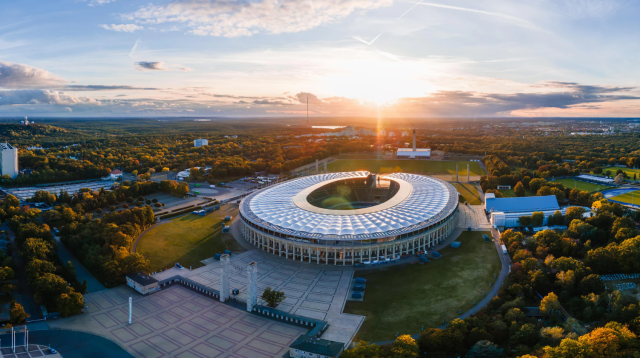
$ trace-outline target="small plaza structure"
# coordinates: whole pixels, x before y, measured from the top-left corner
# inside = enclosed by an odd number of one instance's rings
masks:
[[[140,273],[126,275],[127,285],[143,295],[144,295],[158,291],[158,281],[150,275],[143,272],[138,272]]]
[[[289,357],[296,358],[335,358],[340,356],[344,350],[344,343],[337,342],[320,339],[307,335],[301,335],[296,341],[289,346]]]

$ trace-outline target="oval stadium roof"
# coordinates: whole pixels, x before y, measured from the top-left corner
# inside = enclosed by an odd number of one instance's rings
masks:
[[[454,211],[458,202],[457,192],[454,187],[443,181],[422,175],[399,173],[386,175],[385,178],[394,179],[401,185],[399,193],[402,200],[390,201],[371,207],[364,211],[356,210],[351,215],[348,211],[328,210],[296,205],[297,196],[311,187],[338,179],[366,177],[369,172],[345,172],[315,175],[293,180],[266,188],[251,195],[244,199],[240,209],[243,216],[258,225],[274,231],[293,236],[322,239],[359,240],[370,238],[380,238],[397,235],[414,231],[443,219]],[[391,201],[393,205],[385,205]]]

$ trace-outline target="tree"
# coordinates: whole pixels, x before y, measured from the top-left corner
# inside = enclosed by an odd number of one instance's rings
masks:
[[[285,293],[281,291],[272,290],[271,287],[267,287],[263,293],[261,297],[268,305],[270,307],[275,307],[280,303],[286,298]]]
[[[72,315],[80,311],[84,306],[84,300],[82,295],[71,288],[68,288],[67,292],[61,294],[56,300],[56,306],[61,315],[66,317],[67,316]]]
[[[520,216],[519,221],[520,226],[525,226],[523,227],[530,226],[532,223],[532,219],[530,216],[522,215],[524,216]]]
[[[572,207],[567,208],[565,215],[565,222],[567,225],[571,223],[574,219],[582,219],[583,215],[586,211],[584,208],[575,206],[570,206]]]
[[[189,192],[189,188],[188,184],[183,182],[178,185],[176,189],[176,194],[179,196],[186,196]]]
[[[30,317],[30,315],[25,312],[23,307],[19,304],[19,303],[15,302],[11,304],[10,318],[10,322],[12,325],[24,323],[27,320],[25,319]]]
[[[554,292],[550,292],[547,296],[542,299],[540,306],[540,310],[542,314],[548,316],[555,312],[555,311],[559,310],[560,306],[558,299]]]
[[[523,182],[519,182],[515,185],[514,190],[514,192],[517,197],[524,197],[525,195],[525,189],[522,183]]]
[[[393,358],[411,358],[418,357],[419,353],[419,349],[417,344],[415,340],[409,335],[400,335],[392,344],[391,352]]]
[[[545,216],[543,212],[533,212],[531,216],[531,224],[534,226],[542,226],[544,221]]]
[[[345,352],[340,356],[343,358],[378,358],[382,355],[382,350],[377,344],[364,341],[360,341],[354,348],[343,351]]]
[[[46,260],[51,251],[49,246],[43,239],[33,238],[28,238],[24,243],[21,248],[21,254],[24,259],[28,262],[34,259]]]
[[[493,343],[487,340],[481,340],[474,344],[464,357],[469,358],[497,358],[501,357],[503,350]]]
[[[0,292],[4,294],[8,294],[12,291],[16,289],[15,286],[10,283],[10,282],[14,277],[14,272],[11,268],[7,267],[0,267]]]
[[[619,185],[623,183],[624,181],[624,177],[623,173],[621,173],[615,176],[617,177],[614,178],[614,182]]]
[[[537,193],[541,187],[545,186],[547,183],[548,182],[544,179],[540,178],[534,178],[536,179],[532,179],[529,183],[529,187],[531,192]]]
[[[540,330],[540,335],[544,344],[552,345],[554,346],[558,345],[563,338],[564,330],[562,327],[554,326],[556,327],[545,327]]]

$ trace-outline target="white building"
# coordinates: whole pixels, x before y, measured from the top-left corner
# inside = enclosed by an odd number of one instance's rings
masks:
[[[422,159],[429,159],[431,154],[431,148],[398,148],[396,155],[399,158]]]
[[[0,175],[8,175],[12,178],[17,177],[19,173],[18,166],[18,149],[5,142],[6,143],[0,143]]]
[[[194,140],[194,147],[208,146],[208,140],[206,139],[198,139]]]
[[[406,137],[409,136],[409,132],[407,131],[403,131],[401,135],[402,137]]]
[[[395,132],[391,131],[389,133],[389,137],[395,137],[396,136]]]
[[[382,129],[379,131],[379,135],[384,137],[385,136],[387,135],[387,131],[384,129]]]

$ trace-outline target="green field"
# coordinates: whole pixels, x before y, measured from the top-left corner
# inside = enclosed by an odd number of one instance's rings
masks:
[[[636,205],[640,205],[640,191],[635,191],[633,194],[630,192],[620,195],[612,197],[609,199],[622,202]]]
[[[617,167],[603,167],[602,169],[603,171],[603,175],[607,170],[611,171],[612,177],[615,177],[615,173],[619,170],[621,170],[624,172],[628,175],[628,180],[633,180],[634,173],[636,176],[636,180],[640,179],[640,169],[625,168]]]
[[[471,205],[480,205],[482,204],[477,188],[474,184],[469,184],[455,183],[453,184],[457,190],[467,202]]]
[[[357,335],[356,340],[378,341],[394,339],[397,331],[401,334],[412,334],[419,333],[422,327],[437,327],[441,325],[443,317],[448,322],[457,317],[460,309],[464,312],[474,307],[473,300],[480,301],[483,297],[482,293],[490,290],[489,282],[495,282],[493,277],[500,272],[501,264],[494,242],[485,243],[482,234],[492,235],[487,232],[463,232],[458,241],[462,242],[462,246],[456,249],[448,247],[439,251],[445,256],[425,264],[417,263],[390,267],[380,270],[356,271],[355,276],[367,279],[364,301],[347,301],[343,312],[367,316]]]
[[[609,186],[595,184],[582,181],[568,178],[564,179],[556,180],[553,182],[561,183],[567,188],[571,188],[571,189],[575,188],[581,191],[595,192],[600,190],[604,190],[610,188]]]
[[[508,197],[516,197],[514,190],[515,189],[503,189],[498,191],[501,193],[502,193],[503,197],[507,198]],[[525,196],[534,196],[537,194],[532,192],[529,189],[525,189]]]
[[[456,162],[459,165],[458,174],[466,176],[467,172],[467,163],[470,163],[470,175],[475,176],[486,175],[477,162],[457,161],[437,161],[415,160],[367,160],[345,159],[342,159],[331,162],[327,166],[330,172],[365,170],[374,173],[385,173],[404,172],[428,174],[450,174],[455,175]]]
[[[195,268],[203,265],[200,261],[211,257],[216,253],[221,252],[227,249],[233,251],[243,251],[242,247],[236,242],[230,234],[221,234],[221,228],[223,220],[226,215],[236,216],[237,208],[230,205],[223,207],[218,211],[209,214],[203,217],[195,214],[190,214],[170,219],[171,222],[159,225],[146,232],[138,244],[136,251],[150,260],[150,271],[158,271],[164,268],[173,267],[177,261],[185,267],[193,266]]]

